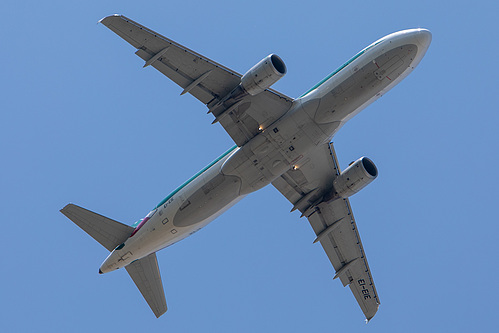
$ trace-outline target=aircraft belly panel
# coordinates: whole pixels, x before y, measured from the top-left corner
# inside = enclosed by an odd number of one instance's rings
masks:
[[[395,56],[394,56],[390,59],[383,65],[374,71],[374,74],[378,80],[382,81],[385,77],[389,77],[390,74],[398,68],[404,63],[402,59],[397,55]]]
[[[241,179],[238,177],[218,174],[195,192],[185,199],[184,203],[178,210],[173,219],[173,225],[177,227],[186,227],[196,224],[209,218],[239,197],[241,186]]]
[[[389,88],[390,84],[400,76],[409,68],[417,52],[417,46],[412,44],[408,44],[390,50],[375,58],[342,82],[333,87],[328,93],[324,94],[316,111],[314,119],[318,124],[322,124],[334,122],[345,122],[362,110],[362,106],[379,94]]]

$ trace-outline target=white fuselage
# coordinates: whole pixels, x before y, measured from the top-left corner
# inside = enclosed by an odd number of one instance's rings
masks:
[[[240,200],[246,195],[267,185],[290,169],[307,162],[307,155],[314,151],[320,145],[329,141],[343,124],[402,80],[415,68],[425,53],[431,40],[431,34],[425,29],[411,29],[389,35],[375,42],[360,52],[336,71],[295,101],[289,111],[282,117],[262,131],[242,147],[233,147],[219,158],[176,190],[148,214],[144,223],[137,228],[133,235],[109,255],[100,268],[103,273],[123,267],[149,254],[171,245],[199,230]]]

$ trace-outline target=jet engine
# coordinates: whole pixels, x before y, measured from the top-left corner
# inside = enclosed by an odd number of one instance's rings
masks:
[[[259,62],[244,74],[241,80],[241,85],[247,93],[254,96],[262,92],[276,82],[286,74],[287,70],[285,65],[281,58],[274,54],[270,54]]]
[[[347,198],[358,192],[372,182],[377,177],[378,173],[376,166],[368,157],[361,157],[344,170],[333,182],[333,189],[328,198],[330,200],[338,198]]]

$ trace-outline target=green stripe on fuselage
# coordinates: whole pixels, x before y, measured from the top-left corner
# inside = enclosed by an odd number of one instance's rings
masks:
[[[159,208],[161,206],[165,203],[177,193],[186,186],[218,162],[237,148],[237,144],[224,153],[219,157],[189,179],[181,185],[171,193],[155,207],[155,209]]]
[[[368,50],[376,45],[377,45],[383,41],[381,40],[374,44],[367,47],[358,53],[353,57],[337,69],[322,80],[310,89],[300,96],[298,97],[300,98],[306,95],[312,91],[316,89],[323,84],[328,80],[339,72],[362,55]]]

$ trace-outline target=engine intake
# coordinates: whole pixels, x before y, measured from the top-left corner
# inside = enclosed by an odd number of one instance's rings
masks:
[[[338,198],[347,198],[358,192],[372,182],[378,176],[378,171],[374,163],[368,157],[361,157],[344,170],[333,182],[333,189],[328,199],[330,200]]]
[[[244,74],[241,80],[241,85],[247,93],[254,96],[262,92],[283,77],[287,71],[285,64],[280,57],[274,54],[270,54],[259,62]]]

